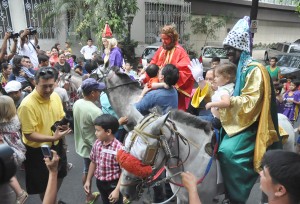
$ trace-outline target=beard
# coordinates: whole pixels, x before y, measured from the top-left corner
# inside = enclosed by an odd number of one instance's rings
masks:
[[[167,45],[163,44],[162,46],[165,50],[169,50],[168,51],[173,49],[175,46],[175,42],[171,42],[171,43]]]

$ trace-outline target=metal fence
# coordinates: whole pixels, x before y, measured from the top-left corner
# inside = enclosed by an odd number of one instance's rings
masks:
[[[25,14],[26,14],[27,26],[36,29],[38,34],[38,38],[41,39],[52,39],[56,37],[56,33],[57,31],[55,19],[50,24],[45,27],[42,27],[42,21],[44,17],[45,19],[45,13],[46,13],[54,8],[50,8],[42,7],[43,11],[42,12],[37,9],[39,5],[52,0],[24,0]]]
[[[12,32],[13,30],[11,22],[11,18],[9,8],[8,0],[1,0],[0,7],[0,35],[1,39],[3,39],[5,34],[5,32]]]
[[[159,32],[161,28],[165,25],[170,24],[175,24],[180,36],[183,35],[191,13],[191,3],[185,2],[183,0],[177,4],[173,4],[159,3],[153,0],[149,0],[145,2],[145,42],[149,44],[156,43],[154,42],[159,42],[160,38],[159,37]]]

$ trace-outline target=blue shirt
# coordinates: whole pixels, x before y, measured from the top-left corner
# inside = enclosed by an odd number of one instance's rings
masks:
[[[147,93],[142,99],[142,100],[135,104],[136,108],[142,113],[140,114],[146,115],[150,113],[149,110],[157,106],[161,108],[164,114],[165,114],[168,109],[177,109],[178,107],[178,95],[177,91],[173,88],[169,89],[165,89],[163,88],[161,89],[153,90]]]

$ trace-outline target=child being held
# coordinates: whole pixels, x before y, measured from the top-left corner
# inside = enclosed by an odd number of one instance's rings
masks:
[[[212,115],[213,113],[214,118],[212,122],[213,126],[218,129],[221,128],[221,124],[219,118],[219,113],[218,109],[221,108],[225,108],[230,106],[230,97],[233,93],[234,89],[234,83],[236,75],[236,67],[234,64],[230,63],[225,63],[220,65],[216,66],[215,71],[215,75],[214,82],[215,84],[218,88],[215,92],[212,97],[212,102],[207,103],[205,107],[207,108],[205,109],[211,109]]]
[[[97,117],[94,123],[96,131],[95,134],[97,139],[93,145],[90,155],[91,161],[86,181],[84,185],[84,189],[86,193],[91,193],[91,181],[93,176],[97,177],[96,178],[96,184],[99,191],[101,195],[102,200],[104,204],[108,204],[112,203],[121,204],[123,200],[122,196],[120,193],[120,183],[121,169],[116,159],[116,155],[118,150],[122,149],[122,144],[116,139],[114,135],[117,131],[119,127],[119,123],[117,119],[113,116],[109,114],[104,114]]]
[[[276,81],[273,81],[273,83],[275,91],[276,99],[277,113],[283,113],[284,108],[283,95],[281,94],[283,86],[280,82]]]
[[[159,82],[158,74],[159,70],[159,68],[158,66],[154,64],[150,64],[146,69],[145,77],[142,82],[145,84],[144,88],[139,98],[141,99],[146,93],[152,89],[160,88],[160,86],[158,86]]]

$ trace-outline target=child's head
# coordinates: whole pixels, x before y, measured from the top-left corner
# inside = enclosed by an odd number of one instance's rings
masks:
[[[128,62],[126,62],[124,67],[126,71],[130,71],[132,68],[131,64]]]
[[[283,86],[282,84],[277,81],[274,81],[273,83],[275,91],[275,94],[278,95],[281,93]]]
[[[70,42],[65,42],[65,46],[66,48],[70,48]]]
[[[290,85],[289,88],[290,91],[296,91],[298,88],[300,84],[300,81],[298,80],[292,80]]]
[[[75,72],[81,76],[82,76],[83,72],[82,74],[83,70],[81,65],[76,65],[76,67],[74,69]]]
[[[232,63],[223,63],[223,64],[216,66],[215,71],[215,75],[214,82],[215,82],[217,86],[221,86],[225,85],[229,83],[233,83],[235,82],[236,70],[236,65],[235,65]]]
[[[211,68],[215,68],[216,66],[220,64],[220,58],[218,57],[213,57],[211,61]]]
[[[154,64],[150,64],[146,69],[146,72],[149,77],[152,78],[157,76],[159,71],[159,67],[158,66]]]
[[[160,80],[163,79],[163,80],[168,86],[172,86],[176,84],[179,78],[179,70],[172,64],[168,64],[161,70],[160,77],[159,75]]]
[[[270,58],[269,62],[271,66],[275,66],[278,60],[276,57],[271,57],[273,58]]]
[[[10,97],[5,95],[1,95],[3,96],[0,96],[0,123],[7,122],[11,120],[16,114],[16,108],[13,99]]]
[[[97,117],[94,122],[95,128],[96,129],[95,134],[98,140],[99,139],[101,141],[107,141],[111,139],[117,131],[119,127],[119,123],[117,119],[117,118],[109,114],[104,114],[102,115]]]

